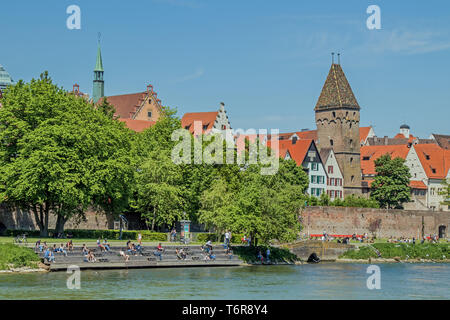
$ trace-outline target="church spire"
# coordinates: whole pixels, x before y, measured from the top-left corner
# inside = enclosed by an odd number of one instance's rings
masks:
[[[97,103],[100,98],[104,96],[104,81],[103,76],[104,72],[101,53],[100,44],[100,33],[99,35],[98,48],[97,53],[96,64],[94,70],[93,92],[93,103]]]

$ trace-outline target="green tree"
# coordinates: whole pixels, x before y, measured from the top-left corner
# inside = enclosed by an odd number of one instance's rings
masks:
[[[441,195],[445,198],[444,199],[441,203],[441,204],[450,206],[450,180],[444,180],[442,184],[443,184],[444,187],[443,190],[438,194]]]
[[[151,153],[140,169],[137,178],[137,197],[134,206],[142,215],[151,226],[151,230],[155,230],[155,226],[161,226],[165,224],[171,225],[182,217],[184,205],[182,182],[182,172],[180,166],[173,163],[170,156],[170,152],[156,150]]]
[[[391,159],[390,155],[386,154],[375,160],[375,169],[377,173],[373,182],[372,183],[371,198],[377,201],[382,208],[403,208],[402,204],[406,202],[410,201],[410,193],[409,180],[411,176],[408,168],[405,164],[405,160],[400,158]]]
[[[97,109],[111,119],[113,119],[116,111],[113,105],[112,105],[107,101],[107,97],[103,97],[101,100],[101,102],[97,107]]]
[[[122,123],[111,119],[93,108],[92,104],[83,99],[70,94],[54,85],[46,72],[37,80],[33,80],[27,84],[21,81],[7,91],[2,101],[3,106],[0,110],[0,199],[33,213],[42,236],[47,236],[49,216],[54,213],[57,217],[56,232],[62,232],[66,221],[73,217],[84,218],[84,212],[89,205],[102,209],[113,204],[117,211],[128,205],[129,187],[133,174],[131,165],[132,161],[127,150],[131,147],[129,134]]]

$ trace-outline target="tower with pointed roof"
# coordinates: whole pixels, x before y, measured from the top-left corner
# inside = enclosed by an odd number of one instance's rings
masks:
[[[319,150],[326,148],[332,148],[343,175],[344,181],[344,195],[361,193],[360,139],[359,136],[360,112],[360,107],[340,65],[333,62],[314,110],[317,129],[318,146]]]
[[[4,69],[2,65],[0,65],[0,90],[3,91],[5,90],[7,86],[14,84],[14,83],[11,77],[8,72]]]
[[[94,71],[93,90],[93,103],[97,103],[100,98],[104,96],[104,77],[103,79],[104,71],[102,61],[101,51],[100,46],[100,42],[98,45],[98,49],[97,54],[96,63]]]

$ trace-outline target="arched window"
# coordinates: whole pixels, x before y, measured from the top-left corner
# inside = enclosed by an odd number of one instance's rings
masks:
[[[334,142],[331,138],[330,140],[330,145],[333,146],[334,144]]]
[[[332,113],[334,119],[336,117],[336,113],[334,111]]]

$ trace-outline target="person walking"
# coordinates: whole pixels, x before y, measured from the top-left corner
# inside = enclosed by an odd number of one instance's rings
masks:
[[[230,243],[230,235],[229,231],[226,231],[225,234],[225,244],[226,248],[228,248]]]
[[[266,260],[269,264],[270,262],[270,250],[271,249],[267,248],[266,253]]]
[[[142,235],[140,232],[138,235],[138,242],[142,247]]]

